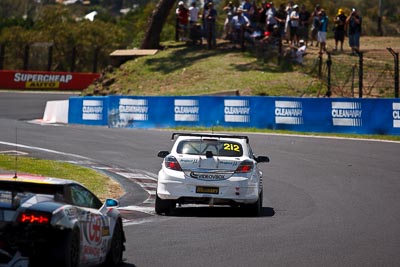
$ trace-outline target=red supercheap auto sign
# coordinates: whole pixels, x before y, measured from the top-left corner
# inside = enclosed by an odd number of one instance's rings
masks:
[[[46,90],[82,90],[86,88],[101,76],[97,73],[86,73],[64,72],[52,72],[38,71],[0,70],[0,89],[37,89]]]

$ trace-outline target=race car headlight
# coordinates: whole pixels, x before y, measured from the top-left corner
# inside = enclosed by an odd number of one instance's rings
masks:
[[[49,224],[51,220],[51,214],[47,213],[38,212],[26,211],[22,213],[21,213],[18,220],[20,223],[35,224]]]
[[[176,158],[172,156],[169,156],[165,158],[165,166],[166,168],[178,171],[182,171],[182,169],[179,163],[176,159]]]
[[[252,161],[243,161],[238,167],[235,172],[236,173],[247,173],[252,171],[254,166],[254,165]]]

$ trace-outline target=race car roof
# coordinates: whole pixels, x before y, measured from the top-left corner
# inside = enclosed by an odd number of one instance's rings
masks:
[[[240,135],[219,134],[214,134],[200,133],[173,133],[171,139],[173,140],[176,138],[174,137],[185,136],[191,136],[203,138],[205,137],[214,138],[228,138],[245,139],[247,144],[248,142],[249,144],[249,140],[248,136]]]
[[[40,176],[39,175],[27,174],[17,174],[19,175],[11,174],[0,174],[0,182],[4,181],[21,182],[25,182],[41,184],[66,184],[77,183],[71,180],[57,178]]]

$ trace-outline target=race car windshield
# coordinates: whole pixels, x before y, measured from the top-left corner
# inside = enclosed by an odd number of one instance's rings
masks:
[[[239,157],[243,155],[242,147],[240,143],[230,141],[212,140],[184,140],[179,143],[177,147],[177,153],[181,154],[196,155],[206,155],[206,151],[211,151],[214,156],[237,157]]]
[[[39,184],[39,185],[27,183],[23,183],[19,184],[5,182],[7,183],[1,183],[0,196],[0,207],[5,208],[17,208],[21,205],[27,201],[31,201],[33,197],[36,197],[34,201],[38,202],[52,200],[56,200],[56,196],[62,193],[62,189],[58,186]]]
[[[41,194],[37,194],[26,192],[16,192],[4,191],[0,190],[0,207],[5,208],[11,208],[15,209],[19,207],[24,203],[33,201],[35,203],[43,201],[50,201],[54,200],[54,196],[53,195]]]

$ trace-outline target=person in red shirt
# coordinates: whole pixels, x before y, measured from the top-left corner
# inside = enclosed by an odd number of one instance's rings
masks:
[[[189,16],[189,11],[187,7],[185,6],[183,1],[180,1],[178,4],[178,8],[176,9],[176,13],[178,21],[179,30],[180,36],[179,40],[182,41],[186,41],[187,39],[188,32]]]

